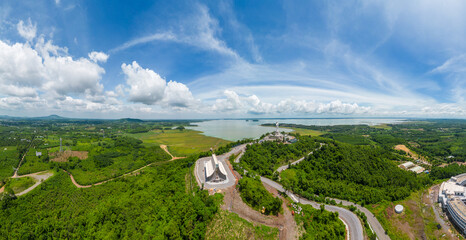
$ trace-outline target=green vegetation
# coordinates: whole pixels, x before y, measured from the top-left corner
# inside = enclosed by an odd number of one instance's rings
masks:
[[[198,190],[187,193],[185,187],[185,177],[188,170],[188,164],[195,159],[190,158],[146,168],[140,175],[123,178],[94,187],[85,189],[77,189],[71,182],[66,173],[59,171],[54,176],[32,192],[21,198],[15,199],[4,198],[1,202],[0,221],[0,239],[46,239],[50,238],[65,239],[114,239],[118,238],[133,239],[204,239],[207,225],[218,211],[218,206],[221,200],[221,195],[209,196],[207,192]]]
[[[0,148],[0,185],[4,185],[3,184],[7,179],[8,178],[12,176],[14,172],[14,168],[18,166],[20,158],[15,146],[5,146]]]
[[[24,175],[26,174],[38,172],[50,169],[49,158],[47,151],[42,151],[35,148],[30,148],[27,153],[20,168],[18,172],[18,175]],[[42,156],[36,156],[36,151],[42,152]]]
[[[74,177],[79,184],[86,185],[102,181],[114,177],[119,176],[154,162],[158,162],[170,160],[171,158],[166,152],[159,147],[149,147],[147,148],[142,145],[142,141],[132,138],[124,136],[113,136],[115,137],[105,139],[89,149],[89,158],[82,160],[76,157],[70,157],[67,162],[53,163],[53,165],[64,169],[73,174]]]
[[[17,194],[25,190],[35,184],[36,181],[33,178],[29,177],[24,177],[20,178],[11,178],[5,186],[6,192],[9,192],[9,189],[11,189],[13,193]]]
[[[466,173],[466,165],[459,165],[456,163],[454,163],[444,167],[433,167],[430,173],[431,178],[435,180],[440,179],[445,179],[464,173]]]
[[[429,120],[427,121],[411,121],[398,124],[388,124],[376,126],[356,125],[326,126],[308,126],[292,124],[281,124],[281,127],[296,128],[326,132],[322,137],[331,138],[343,142],[360,145],[372,145],[377,144],[387,149],[393,148],[396,144],[404,144],[408,147],[435,164],[440,164],[444,162],[450,162],[457,161],[462,162],[466,161],[466,124],[466,120]]]
[[[211,223],[207,229],[206,238],[207,240],[211,239],[213,240],[222,239],[226,240],[239,239],[256,239],[271,240],[278,239],[279,235],[279,230],[276,228],[270,227],[263,225],[258,225],[256,226],[244,219],[239,217],[236,213],[232,213],[227,211],[220,210],[218,214],[214,217]]]
[[[249,171],[254,171],[263,176],[272,176],[276,169],[281,165],[285,165],[306,155],[320,146],[320,142],[316,142],[316,138],[312,138],[309,136],[301,136],[297,142],[292,144],[285,144],[276,142],[266,141],[262,143],[258,143],[247,146],[247,150],[241,159],[240,166]]]
[[[255,179],[248,177],[244,177],[238,182],[239,186],[240,194],[244,202],[246,203],[254,209],[263,213],[267,215],[278,215],[279,212],[282,211],[282,200],[277,197],[273,197],[273,195],[267,191],[260,180],[261,179]]]
[[[324,134],[324,132],[319,131],[310,129],[296,128],[288,128],[293,130],[293,132],[291,133],[298,134],[304,136],[319,136]]]
[[[136,134],[131,134],[130,136],[137,138],[143,141],[144,145],[149,146],[158,146],[161,144],[167,145],[170,152],[175,156],[187,156],[189,155],[207,151],[211,148],[216,148],[229,143],[229,141],[217,138],[207,136],[203,135],[198,131],[186,129],[182,130],[177,129],[173,130],[154,130],[146,133]]]
[[[300,239],[332,240],[345,239],[345,226],[342,221],[338,217],[338,213],[326,211],[322,204],[321,209],[316,209],[309,205],[299,205],[302,209],[300,214],[295,214],[295,219],[298,225],[302,225],[305,230],[304,234],[302,235]]]
[[[384,200],[395,201],[409,196],[411,192],[431,183],[431,180],[426,176],[417,176],[411,172],[403,170],[397,167],[392,161],[397,159],[399,156],[382,148],[369,146],[357,146],[349,144],[334,142],[323,146],[320,150],[309,156],[306,160],[289,170],[286,170],[281,176],[283,185],[288,188],[310,199],[314,199],[316,195],[328,196],[362,203],[363,204],[372,203],[376,203]]]
[[[436,222],[434,213],[431,205],[427,199],[428,195],[428,190],[423,189],[413,193],[407,198],[403,200],[392,202],[383,202],[379,204],[369,205],[366,207],[373,212],[386,231],[391,239],[422,239],[423,237],[427,239],[448,239],[447,237],[443,238],[442,235],[446,233],[446,230],[438,229],[437,227],[438,223]],[[400,214],[396,214],[394,211],[394,206],[398,204],[404,205],[404,211]]]

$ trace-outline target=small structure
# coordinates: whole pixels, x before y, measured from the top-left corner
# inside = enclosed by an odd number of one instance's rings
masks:
[[[38,157],[42,156],[42,152],[40,152],[36,151],[35,153],[36,157]]]
[[[418,174],[422,173],[422,172],[426,169],[420,166],[416,166],[414,167],[413,167],[410,169],[409,170],[414,172]]]
[[[404,208],[402,205],[396,205],[394,209],[395,209],[395,212],[399,214],[403,212]]]
[[[407,170],[411,168],[412,167],[414,167],[414,163],[409,161],[410,162],[406,162],[400,165],[400,168]]]

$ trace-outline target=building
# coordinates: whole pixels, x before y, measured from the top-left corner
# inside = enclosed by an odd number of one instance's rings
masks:
[[[409,170],[414,172],[418,174],[422,173],[422,172],[426,169],[420,166],[416,166],[409,169]]]
[[[225,169],[222,163],[218,161],[218,160],[215,154],[213,152],[212,157],[210,160],[204,162],[205,176],[205,178],[206,182],[210,182],[215,183],[222,182],[226,180],[227,180],[227,174]]]
[[[410,162],[406,162],[398,166],[400,166],[400,168],[407,170],[413,167],[414,167],[414,163],[409,161]]]
[[[37,156],[35,157],[39,157],[42,156],[42,152],[40,152],[36,151],[35,155]]]
[[[453,177],[447,181],[442,183],[439,190],[438,202],[440,202],[443,210],[447,212],[450,220],[458,229],[462,234],[466,235],[466,186],[466,173]]]

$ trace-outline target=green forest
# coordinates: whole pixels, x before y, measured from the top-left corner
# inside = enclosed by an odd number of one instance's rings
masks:
[[[191,192],[186,189],[185,177],[189,169],[187,164],[195,158],[191,158],[144,169],[139,175],[130,177],[122,178],[91,188],[79,189],[74,186],[66,173],[58,170],[53,177],[25,196],[14,200],[5,195],[1,203],[0,220],[0,239],[49,239],[53,238],[68,239],[115,239],[119,238],[128,239],[204,239],[207,224],[218,211],[218,206],[222,198],[217,194],[210,197],[206,191],[195,190]]]
[[[263,211],[267,215],[278,215],[278,213],[282,211],[282,201],[279,197],[274,197],[271,193],[267,191],[260,180],[248,177],[244,177],[238,182],[241,198],[242,196],[243,201],[254,209],[258,211]]]
[[[302,224],[305,230],[303,234],[300,239],[311,240],[339,240],[337,239],[345,240],[345,226],[338,217],[338,212],[331,212],[324,210],[324,206],[322,204],[320,209],[316,209],[311,206],[307,205],[299,205],[301,209],[300,213],[295,214],[295,217],[297,224]]]
[[[372,203],[376,203],[384,200],[395,201],[409,196],[411,192],[421,188],[431,183],[431,179],[427,176],[416,176],[415,173],[400,169],[392,160],[396,160],[399,156],[391,152],[379,147],[369,146],[361,146],[337,142],[327,144],[313,154],[308,156],[306,160],[288,170],[284,171],[281,175],[283,185],[288,188],[310,199],[314,199],[316,195],[326,196],[358,202],[363,204]]]
[[[247,170],[252,170],[263,176],[273,176],[274,171],[281,165],[285,165],[294,160],[297,160],[320,146],[320,144],[316,139],[309,136],[298,136],[299,141],[292,144],[286,144],[277,142],[265,141],[261,143],[257,143],[247,146],[247,149],[241,159],[240,166]]]

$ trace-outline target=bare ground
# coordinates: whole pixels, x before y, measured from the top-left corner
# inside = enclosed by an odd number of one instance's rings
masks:
[[[393,148],[395,148],[395,150],[399,150],[403,151],[407,153],[409,157],[415,160],[420,160],[423,164],[430,165],[431,165],[425,158],[414,153],[404,145],[397,145]]]
[[[88,152],[86,151],[75,151],[67,150],[63,152],[56,152],[49,154],[54,158],[50,160],[56,162],[67,162],[69,157],[77,157],[82,160],[88,158]]]
[[[254,223],[257,223],[272,227],[278,228],[280,232],[280,239],[285,239],[289,240],[296,239],[296,223],[291,213],[286,206],[286,201],[280,196],[284,201],[282,206],[284,210],[283,214],[279,214],[278,216],[270,216],[264,215],[257,211],[253,209],[243,202],[238,190],[234,186],[224,190],[224,203],[221,207],[226,210],[236,213],[242,218]],[[269,186],[264,184],[269,191],[276,196],[278,196],[278,192],[274,189]]]

